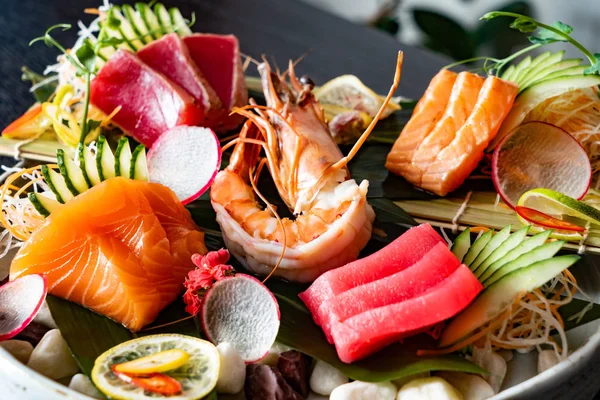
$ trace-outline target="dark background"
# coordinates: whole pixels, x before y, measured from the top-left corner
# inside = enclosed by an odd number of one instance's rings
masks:
[[[355,74],[377,92],[385,93],[391,84],[398,49],[406,52],[402,78],[398,94],[411,98],[419,98],[431,78],[449,60],[424,50],[404,45],[384,32],[352,24],[293,0],[197,0],[193,1],[169,0],[167,5],[180,7],[184,17],[195,11],[197,21],[193,29],[197,31],[237,34],[243,52],[257,59],[263,54],[275,57],[279,65],[285,65],[289,59],[294,59],[310,51],[308,55],[297,68],[299,74],[309,74],[318,85],[340,74]],[[38,42],[32,49],[27,45],[32,38],[43,35],[47,28],[58,23],[72,23],[75,27],[78,18],[89,24],[93,17],[82,14],[83,8],[99,6],[100,0],[0,0],[0,124],[2,128],[20,115],[33,103],[28,84],[21,81],[20,68],[25,65],[38,72],[43,72],[45,66],[54,62],[58,52]],[[556,386],[534,397],[544,399],[592,399],[600,386],[600,353],[595,362],[583,371],[572,371],[574,377],[568,382],[556,381]],[[57,34],[56,39],[69,46],[74,42],[77,29]]]

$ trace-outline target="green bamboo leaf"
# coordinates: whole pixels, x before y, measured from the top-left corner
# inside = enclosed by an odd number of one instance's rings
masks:
[[[578,322],[577,318],[571,320],[571,317],[577,314],[591,304],[587,301],[574,298],[571,302],[559,308],[558,311],[562,318],[565,324],[564,329],[567,331],[595,320],[600,319],[600,304],[592,303],[591,310],[590,308]]]
[[[333,366],[352,379],[370,382],[378,382],[401,378],[416,373],[440,370],[460,371],[470,373],[486,373],[481,368],[458,356],[420,357],[416,355],[416,350],[422,348],[431,348],[435,343],[425,335],[420,335],[391,346],[363,360],[350,364],[346,364],[340,361],[334,347],[328,343],[322,331],[313,321],[309,312],[302,303],[291,297],[288,289],[283,292],[279,291],[280,286],[267,285],[273,290],[278,301],[281,313],[281,322],[277,341],[285,345],[323,361]]]
[[[190,317],[185,311],[183,301],[179,299],[164,309],[153,323],[143,331],[134,333],[118,323],[106,317],[91,311],[75,303],[53,296],[48,296],[47,301],[51,314],[67,343],[80,368],[85,375],[90,376],[96,358],[109,349],[119,344],[137,337],[165,333],[177,333],[196,337],[200,337],[198,327],[193,319],[187,319],[156,330],[151,328]]]
[[[39,86],[34,90],[32,91],[33,95],[38,102],[42,103],[48,100],[52,95],[55,91],[58,84],[58,79],[48,81],[48,78],[52,78],[52,75],[47,76],[43,76],[36,73],[24,65],[21,69],[22,75],[21,79],[24,81],[29,81],[33,87],[35,85],[43,81],[46,81],[46,83]]]

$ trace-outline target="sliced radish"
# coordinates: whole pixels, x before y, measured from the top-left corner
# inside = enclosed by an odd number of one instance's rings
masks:
[[[590,186],[592,175],[592,169],[588,156],[580,144],[564,130],[548,123],[534,121],[520,125],[501,141],[495,150],[492,162],[492,172],[494,184],[499,194],[510,207],[514,208],[522,194],[532,189],[545,188],[559,192],[578,199],[582,198]]]
[[[7,340],[15,336],[28,326],[40,309],[46,297],[47,291],[47,281],[45,276],[37,274],[24,276],[0,286],[0,341]]]
[[[585,228],[569,222],[558,219],[537,210],[530,208],[516,205],[515,210],[517,214],[530,223],[548,228],[580,232],[585,231]]]
[[[219,169],[221,162],[221,152],[219,140],[211,129],[198,127],[178,126],[163,133],[154,143],[149,151],[147,161],[150,181],[160,183],[172,189],[184,205],[201,196],[211,185]]]
[[[251,276],[243,274],[237,274],[236,276],[224,279],[217,282],[209,289],[204,298],[201,317],[204,331],[208,338],[216,345],[227,342],[231,344],[240,354],[246,363],[250,363],[258,361],[267,355],[275,340],[279,329],[280,321],[280,316],[278,304],[273,294],[258,280]]]

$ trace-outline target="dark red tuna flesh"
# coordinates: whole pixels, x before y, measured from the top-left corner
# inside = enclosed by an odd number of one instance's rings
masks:
[[[246,106],[248,97],[240,55],[238,40],[234,35],[202,34],[193,34],[182,39],[189,50],[189,54],[217,94],[223,105],[224,111],[223,118],[219,118],[211,128],[217,131],[224,131],[234,128],[240,124],[243,119],[240,115],[234,115],[228,118],[226,116],[232,108]]]
[[[309,376],[311,360],[308,356],[294,350],[290,350],[280,354],[278,361],[277,367],[280,372],[287,383],[304,398],[308,397],[309,391]]]
[[[92,81],[90,95],[91,104],[108,115],[118,106],[122,107],[114,117],[112,121],[145,146],[150,147],[161,134],[171,128],[178,125],[197,125],[203,122],[203,111],[195,104],[195,100],[190,94],[174,83],[142,62],[136,55],[124,50],[118,50],[103,67]]]
[[[160,72],[166,77],[188,92],[196,101],[197,105],[201,108],[205,115],[208,115],[211,110],[219,110],[222,106],[219,98],[191,57],[187,48],[180,37],[175,32],[149,44],[137,52],[137,56],[146,64],[156,71]]]

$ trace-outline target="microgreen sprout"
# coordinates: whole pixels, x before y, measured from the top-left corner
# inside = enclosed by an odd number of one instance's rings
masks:
[[[550,25],[542,23],[530,17],[515,13],[509,12],[494,11],[486,14],[479,19],[484,20],[490,20],[499,17],[509,17],[514,19],[510,27],[524,33],[533,33],[537,30],[537,36],[533,35],[529,36],[530,42],[539,45],[544,45],[559,42],[566,42],[571,44],[583,53],[590,62],[590,67],[585,70],[584,74],[598,74],[600,71],[600,53],[593,54],[570,35],[574,31],[572,27],[562,22],[558,21]]]
[[[482,56],[456,62],[443,67],[447,69],[455,66],[476,61],[485,61],[482,68],[487,74],[498,76],[505,66],[518,57],[544,45],[560,42],[564,42],[569,43],[582,52],[590,62],[590,66],[583,72],[587,75],[592,74],[600,74],[600,53],[593,54],[580,43],[569,35],[574,31],[571,26],[559,21],[549,25],[540,22],[530,17],[517,13],[498,11],[493,11],[484,15],[479,19],[487,21],[499,17],[504,17],[515,18],[510,27],[523,33],[532,34],[528,38],[532,45],[525,48],[503,59]],[[537,31],[537,35],[533,34]]]

